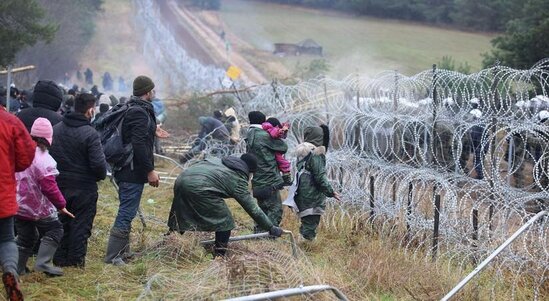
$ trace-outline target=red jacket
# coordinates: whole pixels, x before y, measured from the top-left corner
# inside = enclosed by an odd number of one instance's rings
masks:
[[[34,158],[36,146],[22,122],[18,118],[11,114],[0,108],[0,218],[5,218],[13,216],[17,213],[18,207],[16,199],[16,185],[15,172],[19,172],[24,170],[32,164]]]

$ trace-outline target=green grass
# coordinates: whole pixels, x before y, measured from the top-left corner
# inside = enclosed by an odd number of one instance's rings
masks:
[[[324,47],[325,56],[333,68],[330,75],[340,78],[354,72],[373,74],[390,69],[409,75],[428,69],[446,55],[453,57],[458,63],[467,61],[475,71],[481,68],[481,53],[486,52],[491,48],[490,42],[492,35],[472,33],[433,27],[419,24],[354,16],[259,2],[240,0],[224,1],[220,14],[222,20],[232,32],[259,50],[272,51],[274,42],[296,43],[307,38],[312,38]],[[292,58],[281,59],[288,67],[293,68],[298,60],[306,61],[311,58]]]

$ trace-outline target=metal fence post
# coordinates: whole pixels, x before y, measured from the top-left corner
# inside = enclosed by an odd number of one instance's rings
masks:
[[[370,217],[373,222],[374,216],[375,218],[374,203],[374,183],[375,179],[374,176],[370,176]]]
[[[472,221],[473,231],[472,235],[473,243],[473,249],[477,250],[476,249],[478,246],[477,241],[478,243],[478,209],[473,209],[472,212]],[[475,255],[472,256],[472,261],[475,265],[477,264],[477,260]]]
[[[12,65],[9,65],[7,71],[7,83],[6,90],[7,88],[6,97],[6,108],[7,112],[10,112],[10,100],[11,88],[11,84],[12,78],[11,80],[12,74]]]
[[[435,201],[434,222],[433,236],[432,255],[432,259],[435,260],[437,256],[438,247],[439,229],[440,216],[441,200],[440,195],[436,194],[438,195],[435,195]]]
[[[411,234],[410,217],[412,216],[412,212],[413,192],[413,184],[411,181],[408,186],[408,199],[406,211],[406,235],[409,240],[411,238]]]

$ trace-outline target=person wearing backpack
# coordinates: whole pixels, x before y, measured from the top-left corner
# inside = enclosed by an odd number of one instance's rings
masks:
[[[114,177],[119,189],[119,199],[120,203],[117,215],[109,237],[106,253],[104,263],[119,265],[124,264],[124,259],[129,251],[131,223],[137,213],[145,183],[157,188],[159,184],[159,177],[154,168],[154,155],[153,148],[157,129],[155,115],[151,101],[155,98],[154,83],[148,76],[137,76],[133,83],[133,95],[127,103],[128,107],[121,125],[122,145],[131,145],[133,155],[129,161],[125,160],[123,166],[114,166]]]
[[[319,127],[309,127],[304,130],[304,143],[299,144],[296,148],[296,155],[297,159],[296,170],[304,170],[299,177],[297,190],[294,199],[297,206],[299,216],[301,220],[300,233],[303,238],[310,241],[314,240],[316,236],[316,230],[320,222],[320,218],[324,211],[326,206],[325,201],[326,197],[333,197],[340,201],[341,195],[333,190],[326,175],[326,160],[325,156],[329,141],[329,131],[327,125],[323,125]]]
[[[60,267],[69,266],[84,267],[87,250],[87,242],[91,234],[92,227],[96,212],[98,196],[98,189],[97,182],[106,178],[107,165],[98,133],[89,122],[94,115],[95,105],[95,97],[91,94],[86,93],[76,96],[74,110],[66,114],[61,122],[53,127],[54,139],[56,143],[51,146],[50,153],[57,163],[57,167],[60,173],[57,179],[58,185],[67,202],[67,209],[76,216],[73,220],[64,216],[59,217],[65,231],[54,258],[54,263]]]

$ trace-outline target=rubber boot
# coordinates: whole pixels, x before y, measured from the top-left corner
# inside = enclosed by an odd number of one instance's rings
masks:
[[[228,248],[228,244],[230,237],[231,233],[230,229],[229,231],[223,231],[215,232],[214,253],[214,257],[225,257]]]
[[[108,264],[119,265],[124,265],[123,257],[129,248],[129,232],[121,230],[117,228],[112,228],[110,232],[106,253],[104,260],[104,262]]]
[[[27,262],[30,257],[33,253],[33,251],[34,250],[26,248],[20,247],[18,248],[19,252],[18,263],[17,267],[17,271],[19,275],[23,275],[27,273],[29,271],[27,267]]]
[[[7,295],[7,300],[14,301],[23,300],[23,295],[19,287],[17,268],[18,258],[18,249],[15,241],[9,241],[0,243],[0,264],[2,268],[3,272],[2,279]]]
[[[12,301],[22,301],[24,300],[22,292],[19,286],[19,282],[15,271],[8,271],[3,273],[2,278],[3,283],[7,294],[7,300]]]
[[[63,272],[61,268],[55,267],[52,262],[53,257],[57,249],[58,244],[50,238],[46,236],[42,238],[36,259],[34,270],[36,271],[43,272],[51,276],[62,276]]]

